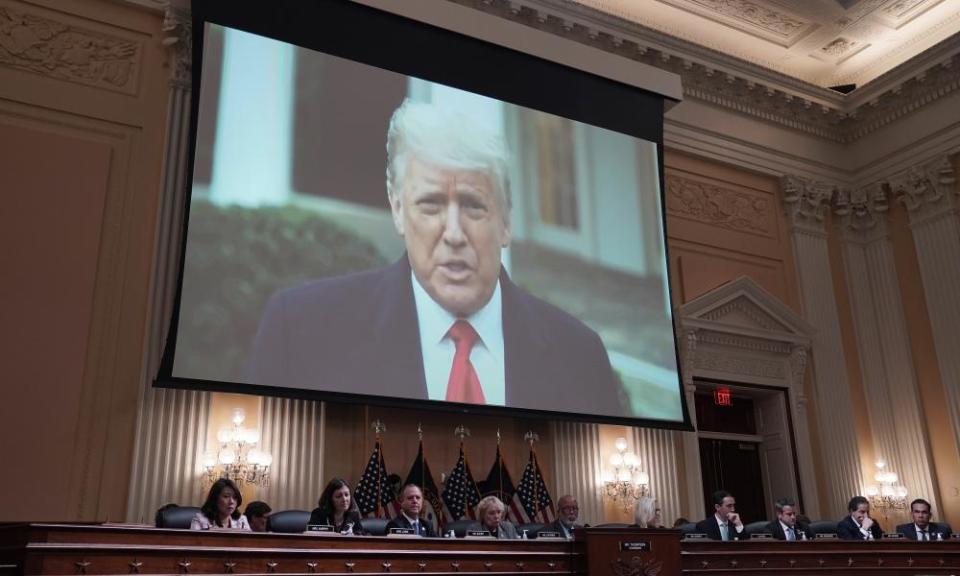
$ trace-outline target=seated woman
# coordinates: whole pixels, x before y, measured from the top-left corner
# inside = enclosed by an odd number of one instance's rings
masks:
[[[334,531],[344,534],[365,534],[361,522],[359,510],[356,503],[352,498],[350,488],[346,481],[338,477],[329,482],[322,493],[318,503],[318,507],[312,511],[308,524],[313,525],[331,525]]]
[[[228,528],[246,530],[251,530],[246,517],[240,513],[239,507],[242,502],[242,496],[238,488],[230,479],[222,478],[212,484],[205,502],[198,513],[192,518],[190,530],[204,530],[214,528]]]
[[[499,539],[518,539],[518,534],[516,528],[512,523],[504,519],[505,513],[505,507],[502,501],[495,496],[487,496],[480,500],[477,506],[477,515],[479,521],[469,526],[466,530],[471,531],[485,530],[490,532],[494,536]]]
[[[661,512],[657,505],[657,500],[650,496],[643,496],[638,500],[635,512],[635,526],[642,528],[662,528],[660,513]]]

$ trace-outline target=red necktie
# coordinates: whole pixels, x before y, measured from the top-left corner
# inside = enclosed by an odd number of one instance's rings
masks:
[[[467,403],[485,404],[485,400],[478,376],[470,360],[470,353],[478,338],[478,334],[469,323],[463,320],[457,320],[450,329],[448,334],[455,344],[455,353],[449,378],[446,396],[447,401]]]

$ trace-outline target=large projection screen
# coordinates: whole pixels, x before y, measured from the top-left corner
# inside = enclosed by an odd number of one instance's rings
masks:
[[[244,18],[243,9],[196,13],[195,33],[202,37],[195,98],[194,149],[180,290],[159,385],[500,413],[515,410],[534,415],[684,428],[689,426],[682,395],[670,303],[661,190],[662,100],[640,90],[354,4],[331,2],[310,8],[323,11],[325,29],[309,36],[292,16],[278,22]],[[371,47],[369,38],[378,33],[406,41]],[[358,25],[373,27],[369,35],[337,32]]]

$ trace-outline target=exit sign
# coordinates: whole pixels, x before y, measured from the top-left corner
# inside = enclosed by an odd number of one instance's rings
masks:
[[[714,389],[713,393],[715,404],[719,406],[732,406],[732,395],[728,387],[724,387],[720,388]]]

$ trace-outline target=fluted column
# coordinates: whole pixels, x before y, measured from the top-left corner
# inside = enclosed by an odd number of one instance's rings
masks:
[[[571,494],[577,497],[580,508],[580,522],[590,524],[603,523],[604,517],[600,478],[602,471],[602,457],[600,452],[599,433],[597,424],[558,421],[553,423],[555,440],[554,445],[555,478],[557,490],[555,499],[564,494]]]
[[[699,518],[706,510],[703,494],[703,485],[699,446],[699,438],[696,431],[697,427],[695,396],[696,388],[693,377],[698,339],[698,329],[684,329],[679,338],[678,347],[680,355],[684,393],[690,421],[695,431],[689,432],[677,432],[682,451],[685,474],[684,484],[686,493],[685,506],[678,511],[678,515],[683,514],[690,518]]]
[[[812,371],[817,400],[821,445],[825,468],[822,472],[827,487],[825,515],[841,515],[850,496],[859,493],[862,486],[862,476],[852,416],[853,412],[829,259],[825,219],[833,189],[830,185],[797,177],[788,176],[783,179],[783,198],[788,217],[800,290],[803,317],[817,329],[812,341]]]
[[[888,469],[897,472],[910,494],[927,498],[935,508],[938,499],[931,473],[931,458],[903,308],[894,255],[885,214],[887,210],[887,187],[878,183],[869,187],[838,195],[836,211],[842,217],[843,253],[867,406],[876,456],[888,463]],[[902,516],[896,520],[907,521],[907,517]]]
[[[641,458],[641,468],[649,474],[651,494],[657,499],[661,510],[661,519],[668,527],[681,513],[677,452],[675,444],[677,433],[669,430],[645,428],[633,428],[632,433],[632,442],[636,454]]]
[[[808,364],[809,348],[805,345],[794,345],[789,360],[791,381],[788,396],[793,426],[795,432],[796,452],[803,499],[803,513],[812,518],[819,518],[823,517],[817,482],[809,431],[806,396],[803,392],[805,372]]]
[[[325,415],[325,407],[323,402],[266,397],[262,401],[261,428],[263,449],[273,456],[270,486],[260,489],[259,497],[269,503],[274,510],[295,509],[310,509],[315,506],[327,481],[323,475],[323,458]]]
[[[898,200],[907,208],[930,319],[939,371],[947,396],[954,437],[960,443],[960,340],[957,336],[957,329],[960,324],[960,213],[960,197],[955,170],[948,157],[942,157],[933,162],[912,168],[891,181],[891,187]]]
[[[190,14],[172,7],[167,9],[163,24],[171,74],[168,84],[168,97],[165,151],[161,177],[160,207],[155,246],[154,279],[151,293],[150,316],[144,352],[146,369],[141,378],[135,442],[127,509],[127,521],[152,523],[156,509],[165,503],[194,504],[202,499],[200,480],[201,458],[207,434],[207,421],[209,410],[209,393],[152,388],[152,383],[161,359],[172,312],[179,267],[179,252],[188,165],[191,88],[191,57],[192,35]]]

